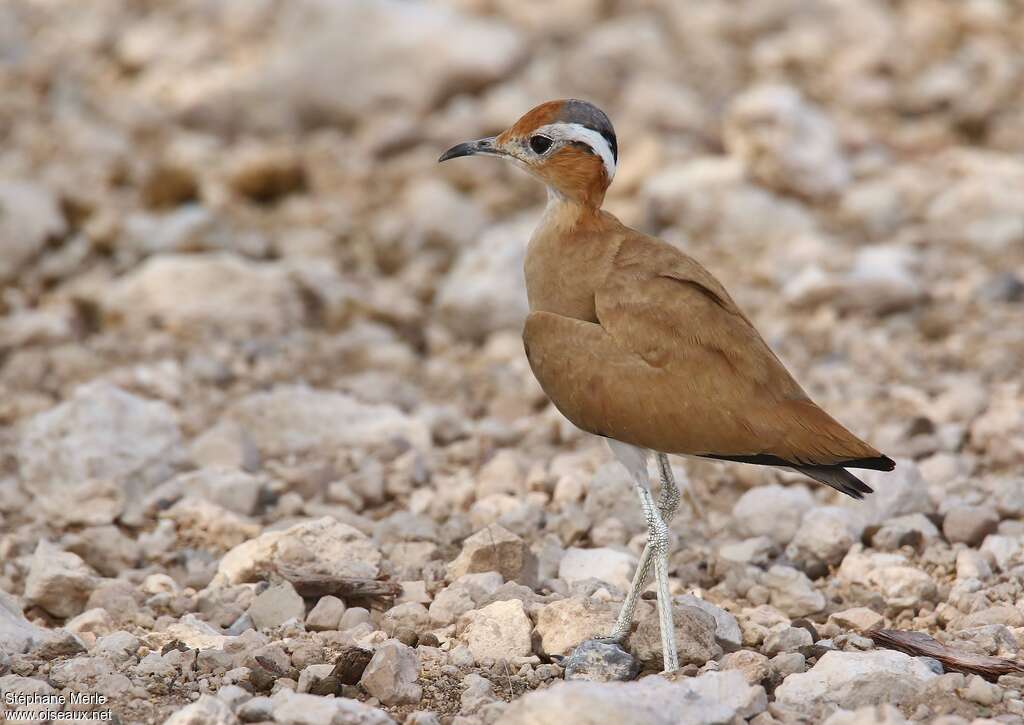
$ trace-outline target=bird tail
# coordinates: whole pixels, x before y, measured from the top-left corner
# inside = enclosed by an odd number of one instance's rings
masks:
[[[872,489],[844,468],[840,466],[816,465],[793,465],[790,469],[809,477],[855,499],[863,499],[866,494],[874,493]]]

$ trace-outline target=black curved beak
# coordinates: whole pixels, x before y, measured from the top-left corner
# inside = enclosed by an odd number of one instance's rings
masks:
[[[495,137],[489,137],[474,141],[461,143],[447,150],[439,157],[438,162],[443,162],[450,159],[467,156],[478,155],[492,155],[499,156],[505,153],[494,147]]]

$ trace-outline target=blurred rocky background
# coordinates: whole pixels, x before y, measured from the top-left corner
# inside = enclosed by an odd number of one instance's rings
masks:
[[[6,0],[0,4],[0,692],[17,694],[100,693],[107,703],[66,707],[113,711],[123,723],[563,723],[792,722],[1021,722],[1024,676],[946,672],[938,661],[878,648],[865,633],[879,627],[924,631],[959,652],[1016,659],[1024,639],[1024,55],[1024,5],[1005,0],[454,0],[447,2],[364,0]],[[644,676],[634,683],[564,682],[562,654],[609,627],[645,537],[628,479],[597,439],[578,432],[547,404],[521,352],[523,248],[544,204],[544,191],[517,170],[494,161],[434,163],[449,144],[498,132],[539,101],[583,97],[607,109],[618,130],[621,164],[606,205],[626,222],[679,244],[717,273],[814,398],[854,430],[900,461],[895,473],[865,476],[878,493],[859,504],[783,471],[676,461],[693,495],[675,523],[672,571],[684,671],[673,681]],[[645,602],[628,648],[647,674],[661,667],[654,607]]]

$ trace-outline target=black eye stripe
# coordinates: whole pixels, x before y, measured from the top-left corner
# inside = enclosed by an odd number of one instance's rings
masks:
[[[608,143],[612,154],[613,160],[617,161],[617,141],[614,133],[607,130],[597,130]]]
[[[593,155],[598,155],[598,153],[590,144],[583,141],[573,141],[568,145],[578,148],[587,152]]]

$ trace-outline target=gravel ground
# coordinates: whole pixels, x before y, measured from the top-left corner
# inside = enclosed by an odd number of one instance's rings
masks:
[[[167,723],[629,724],[826,722],[830,725],[1022,722],[1024,675],[1015,665],[1024,637],[1024,194],[1024,7],[999,0],[832,1],[470,0],[423,4],[374,0],[6,0],[0,10],[0,710],[81,710],[80,722]],[[691,492],[673,526],[672,587],[683,671],[663,679],[655,606],[644,600],[626,648],[579,670],[562,657],[610,626],[645,537],[627,475],[598,440],[576,430],[549,406],[526,365],[519,335],[526,304],[520,263],[545,193],[517,170],[493,162],[434,164],[449,144],[497,132],[543,99],[585,97],[607,109],[619,131],[620,169],[605,206],[628,223],[677,243],[714,270],[815,400],[899,463],[894,473],[865,475],[877,493],[860,504],[784,471],[678,460],[674,465]],[[930,634],[932,651],[876,645],[878,628]]]

